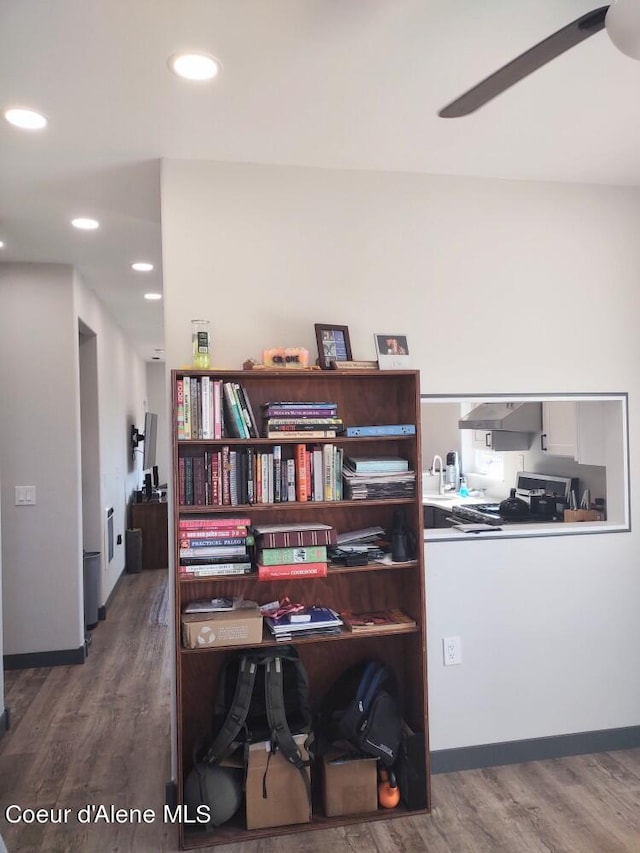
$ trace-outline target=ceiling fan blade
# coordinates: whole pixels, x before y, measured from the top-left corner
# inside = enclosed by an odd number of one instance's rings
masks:
[[[507,64],[439,111],[439,116],[445,118],[461,117],[474,111],[539,68],[569,49],[603,29],[608,6],[602,6],[582,16],[545,39]]]

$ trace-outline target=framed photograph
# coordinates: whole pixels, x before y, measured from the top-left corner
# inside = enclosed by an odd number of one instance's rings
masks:
[[[380,369],[406,369],[411,367],[411,359],[408,345],[407,336],[402,334],[376,333],[374,336],[379,365]]]
[[[348,361],[352,360],[352,355],[348,327],[318,323],[314,325],[318,349],[318,363],[322,369],[331,369],[331,362],[336,360],[341,361]]]

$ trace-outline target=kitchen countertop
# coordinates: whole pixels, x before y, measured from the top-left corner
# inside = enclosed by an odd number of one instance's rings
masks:
[[[630,530],[627,526],[606,521],[596,522],[551,522],[547,524],[539,522],[531,523],[509,523],[502,526],[497,526],[478,532],[468,532],[455,527],[443,528],[424,528],[424,542],[455,541],[463,541],[471,539],[497,539],[530,537],[615,532],[622,532]],[[424,506],[440,507],[446,510],[455,505],[465,504],[470,505],[481,503],[500,502],[501,498],[494,498],[490,496],[461,498],[458,494],[448,495],[440,495],[436,493],[423,493],[422,502]],[[478,526],[470,524],[465,526]]]

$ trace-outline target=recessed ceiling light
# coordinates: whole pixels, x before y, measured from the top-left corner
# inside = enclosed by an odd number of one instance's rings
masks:
[[[219,60],[208,54],[194,52],[192,53],[174,54],[168,61],[169,67],[175,74],[186,79],[194,81],[206,81],[214,78],[218,73],[222,66]]]
[[[162,294],[153,292],[148,293],[144,294],[144,298],[151,301],[155,300],[159,300],[162,299]]]
[[[5,242],[0,240],[0,249],[3,249],[5,244],[3,243]]]
[[[153,264],[146,262],[136,262],[131,265],[133,270],[141,272],[148,272],[153,270]]]
[[[89,218],[84,218],[76,218],[71,221],[71,224],[76,228],[83,230],[94,230],[99,227],[99,223],[97,220]]]
[[[5,111],[4,115],[6,120],[13,125],[22,129],[31,130],[40,130],[47,126],[47,120],[45,116],[32,110],[23,108],[13,108]]]

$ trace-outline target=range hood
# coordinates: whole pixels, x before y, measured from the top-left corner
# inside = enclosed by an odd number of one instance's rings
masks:
[[[540,402],[497,402],[482,403],[457,422],[460,429],[486,430],[493,431],[506,431],[522,433],[536,433],[542,431],[542,410]]]

